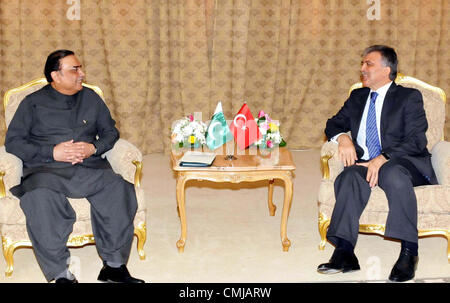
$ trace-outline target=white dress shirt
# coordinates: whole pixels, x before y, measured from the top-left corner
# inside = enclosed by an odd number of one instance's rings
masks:
[[[372,90],[370,90],[365,106],[361,120],[359,130],[357,136],[357,144],[362,148],[365,154],[360,158],[364,160],[369,160],[370,158],[368,149],[366,145],[366,124],[367,118],[370,102],[370,97]],[[386,94],[389,88],[392,83],[392,81],[376,90],[378,94],[375,104],[376,115],[377,129],[380,145],[382,149],[381,143],[380,124],[381,112]],[[330,142],[331,141],[337,143],[337,138],[341,135],[346,133],[341,133],[331,138]]]

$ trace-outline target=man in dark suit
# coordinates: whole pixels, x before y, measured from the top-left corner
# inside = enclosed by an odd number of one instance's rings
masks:
[[[431,156],[426,147],[427,141],[425,134],[428,126],[423,105],[422,95],[418,90],[397,85],[394,81],[397,75],[397,56],[394,49],[381,45],[374,45],[364,50],[361,68],[362,88],[353,90],[348,99],[336,115],[327,121],[325,132],[329,140],[338,144],[338,154],[345,167],[343,172],[337,177],[334,185],[336,202],[327,234],[327,239],[336,247],[329,262],[319,265],[318,272],[326,274],[340,272],[346,272],[360,269],[357,258],[354,253],[359,227],[359,219],[369,199],[373,187],[378,186],[385,192],[389,206],[389,212],[386,223],[385,236],[401,240],[401,250],[400,255],[391,272],[389,280],[401,282],[414,278],[418,257],[417,202],[413,187],[428,184],[436,184],[437,180],[431,164]],[[346,133],[351,131],[351,137]]]

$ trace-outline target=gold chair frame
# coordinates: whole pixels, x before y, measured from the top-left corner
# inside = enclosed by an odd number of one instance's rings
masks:
[[[397,84],[408,83],[419,85],[432,91],[438,93],[443,102],[446,103],[446,94],[441,88],[433,86],[429,84],[410,76],[406,76],[399,73],[395,81]],[[450,262],[450,229],[418,229],[418,237],[441,236],[447,238],[447,256],[449,264]],[[319,215],[318,226],[321,239],[319,246],[319,250],[324,250],[327,241],[326,236],[327,230],[331,220],[326,215],[319,211]],[[376,234],[384,236],[385,228],[385,224],[359,224],[359,233]],[[330,171],[328,162],[332,155],[329,154],[321,156],[321,163],[322,179],[330,179]],[[358,82],[351,86],[349,90],[349,95],[354,89],[362,87],[362,83]],[[441,141],[444,141],[444,132],[442,135]]]
[[[8,277],[12,275],[14,266],[14,262],[13,255],[16,249],[21,248],[32,248],[32,244],[31,241],[15,241],[6,236],[2,236],[2,244],[3,252],[7,267],[4,274]],[[143,248],[146,241],[146,222],[141,222],[134,228],[134,234],[137,238],[137,248],[139,257],[141,260],[145,260],[146,256]],[[44,85],[48,83],[45,78],[38,78],[27,83],[19,87],[8,90],[4,95],[3,104],[5,113],[10,98],[12,94],[17,93],[37,85]],[[70,236],[67,243],[67,247],[81,247],[90,244],[95,244],[95,240],[93,234],[85,234],[87,235],[74,236]],[[131,162],[136,168],[134,179],[134,184],[135,188],[139,188],[141,184],[143,163],[136,160]],[[4,171],[0,171],[0,198],[6,197],[6,191],[3,178],[7,172]],[[97,86],[83,83],[82,86],[93,89],[104,101],[104,95],[102,90]]]

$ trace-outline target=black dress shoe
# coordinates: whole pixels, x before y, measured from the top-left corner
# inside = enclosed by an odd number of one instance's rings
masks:
[[[133,278],[128,271],[125,265],[121,265],[119,268],[114,268],[109,266],[105,264],[101,270],[98,277],[98,280],[103,282],[118,283],[145,283],[145,281],[140,279]]]
[[[418,260],[418,256],[413,255],[408,248],[402,248],[400,255],[391,272],[389,278],[390,281],[397,282],[404,282],[413,279],[415,275],[415,271],[417,267]]]
[[[341,272],[345,273],[348,272],[359,270],[360,268],[356,255],[352,252],[337,247],[334,251],[329,263],[326,263],[319,265],[317,271],[323,274],[333,274]]]
[[[78,283],[77,279],[76,278],[72,279],[63,278],[59,278],[55,280],[55,283],[58,284],[73,284]]]

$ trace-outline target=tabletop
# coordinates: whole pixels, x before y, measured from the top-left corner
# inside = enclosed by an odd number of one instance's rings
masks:
[[[184,153],[182,152],[171,152],[172,166],[173,170],[178,172],[185,171],[225,171],[234,172],[241,171],[288,170],[288,171],[296,169],[290,150],[285,147],[275,148],[266,154],[258,149],[243,151],[247,154],[236,154],[233,156],[237,159],[231,160],[227,160],[225,154],[217,154],[214,161],[210,167],[185,167],[179,166],[180,159]]]

